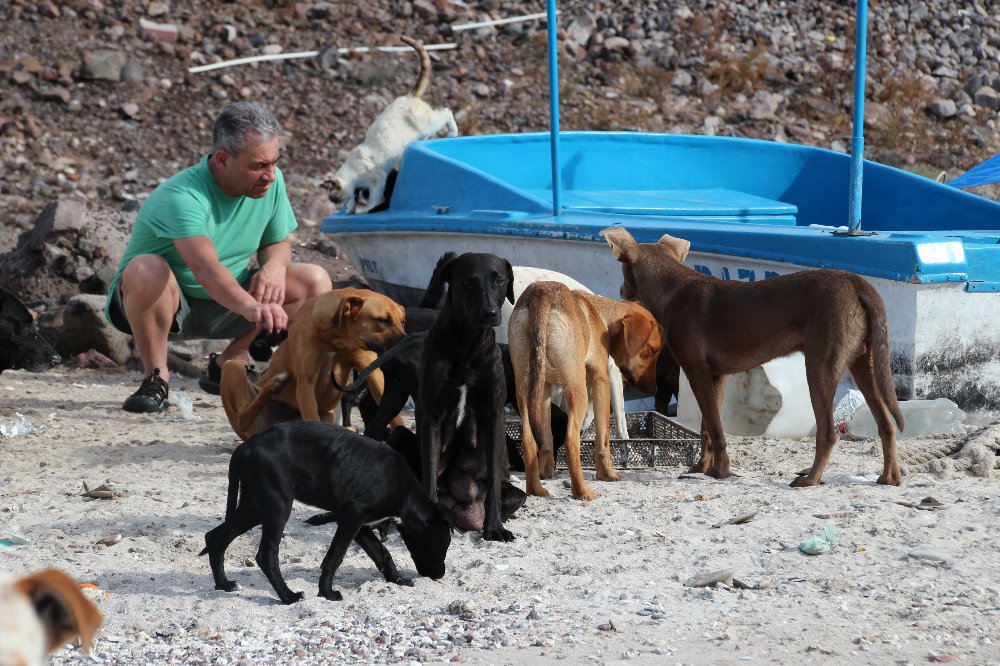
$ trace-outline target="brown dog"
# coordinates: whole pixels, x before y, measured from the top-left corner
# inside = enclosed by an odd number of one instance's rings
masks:
[[[330,383],[333,376],[340,385],[348,383],[351,369],[364,370],[376,357],[376,352],[386,349],[402,337],[405,315],[402,307],[387,297],[367,289],[345,288],[332,290],[306,301],[289,326],[287,339],[275,350],[266,372],[255,385],[248,380],[245,365],[239,361],[228,361],[222,369],[221,398],[228,418],[235,432],[245,439],[275,423],[297,419],[330,422],[343,394]],[[383,391],[382,372],[375,371],[368,378],[368,386],[375,400],[380,402]]]
[[[795,479],[791,486],[819,485],[837,437],[832,416],[832,404],[840,374],[848,367],[876,421],[882,445],[884,469],[877,483],[897,485],[902,481],[891,417],[902,431],[903,419],[893,387],[885,307],[879,294],[862,277],[845,271],[827,270],[804,271],[751,283],[717,280],[682,265],[691,243],[665,234],[658,243],[638,244],[624,228],[612,227],[601,231],[623,268],[622,298],[637,299],[649,309],[664,328],[667,345],[688,379],[702,414],[702,457],[691,471],[725,479],[731,472],[720,417],[726,375],[746,371],[772,359],[800,351],[805,355],[807,380],[817,426],[815,459],[808,473]]]
[[[82,594],[78,585],[66,574],[53,568],[18,578],[0,572],[0,665],[41,666],[52,652],[70,640],[80,636],[85,651],[104,618],[97,607]]]
[[[659,329],[652,315],[638,303],[621,302],[568,288],[560,282],[538,281],[529,285],[515,303],[508,325],[508,345],[514,371],[520,414],[525,415],[522,441],[527,494],[546,497],[550,494],[540,483],[539,456],[543,474],[550,475],[554,464],[550,414],[551,386],[564,387],[563,407],[567,414],[566,458],[570,473],[572,497],[590,501],[598,495],[584,481],[580,461],[581,427],[588,407],[588,394],[592,397],[594,411],[596,479],[615,482],[621,478],[613,466],[610,451],[610,400],[608,361],[610,355],[629,384],[649,394],[656,391],[655,369],[661,345]],[[542,443],[540,455],[536,444],[539,436]]]

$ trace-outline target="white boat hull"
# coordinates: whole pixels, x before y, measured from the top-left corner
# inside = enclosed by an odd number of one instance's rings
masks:
[[[881,295],[887,308],[896,390],[901,398],[950,397],[965,408],[995,409],[1000,407],[1000,292],[968,292],[963,282],[915,284],[865,276]],[[569,275],[603,296],[618,297],[622,271],[605,243],[487,234],[435,232],[339,233],[337,239],[372,287],[406,304],[416,304],[442,252],[488,252],[502,256],[515,265],[543,267]],[[685,263],[693,268],[720,278],[748,281],[805,270],[804,266],[739,257],[692,252]]]

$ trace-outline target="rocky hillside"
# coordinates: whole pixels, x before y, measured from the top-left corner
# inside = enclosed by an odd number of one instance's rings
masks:
[[[464,23],[544,11],[544,3],[507,0],[370,0],[363,2],[168,0],[7,0],[0,5],[0,238],[6,250],[49,201],[73,195],[86,199],[89,210],[111,212],[135,206],[156,184],[209,150],[212,119],[227,102],[244,98],[263,100],[274,107],[286,130],[283,166],[300,220],[316,224],[331,208],[317,185],[361,138],[369,122],[387,102],[413,85],[417,64],[412,52],[333,55],[331,48],[395,44],[402,33],[428,43],[457,43],[457,49],[436,52],[429,101],[453,108],[463,135],[547,128],[545,25],[541,20],[470,30],[455,29]],[[855,2],[842,0],[621,0],[598,2],[560,1],[562,127],[566,129],[632,129],[761,137],[845,150],[849,147]],[[872,0],[866,143],[869,157],[934,177],[944,171],[952,177],[1000,150],[1000,17],[991,1]],[[325,55],[190,73],[189,67],[258,54],[316,50]]]

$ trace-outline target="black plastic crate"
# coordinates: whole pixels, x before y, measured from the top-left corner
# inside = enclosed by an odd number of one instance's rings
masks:
[[[679,424],[675,421],[655,411],[642,412],[630,412],[625,415],[630,439],[624,440],[614,438],[615,417],[611,415],[611,432],[610,447],[613,465],[619,469],[632,469],[677,466],[689,467],[696,463],[700,454],[700,435]],[[594,470],[594,430],[592,424],[581,436],[581,468]],[[506,428],[507,434],[521,451],[523,433],[521,421],[515,417],[507,419]],[[565,448],[561,446],[556,456],[556,469],[566,469]]]

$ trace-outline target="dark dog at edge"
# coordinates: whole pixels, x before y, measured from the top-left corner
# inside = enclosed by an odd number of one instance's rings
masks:
[[[792,487],[819,485],[837,439],[832,413],[835,390],[843,370],[848,367],[875,418],[883,451],[883,471],[877,483],[898,486],[902,479],[891,417],[902,431],[905,423],[894,390],[890,366],[887,316],[881,297],[862,277],[845,271],[829,270],[804,271],[751,283],[719,280],[699,273],[682,264],[691,243],[665,234],[658,243],[637,243],[623,227],[611,227],[601,231],[623,268],[622,298],[640,300],[662,326],[671,353],[687,377],[702,414],[701,458],[691,471],[725,479],[731,472],[720,416],[726,375],[746,371],[773,359],[799,351],[804,353],[808,386],[817,426],[815,459],[808,473],[793,480]]]
[[[352,541],[361,547],[389,583],[412,586],[413,581],[402,576],[389,553],[370,525],[394,517],[400,519],[397,527],[420,575],[436,579],[443,577],[452,526],[422,488],[405,460],[389,447],[337,426],[319,422],[294,421],[276,424],[246,440],[232,453],[225,521],[205,534],[206,546],[199,555],[208,554],[216,589],[227,591],[238,589],[238,584],[226,578],[223,556],[231,541],[260,524],[263,532],[255,559],[283,603],[290,604],[305,598],[302,592],[292,592],[284,581],[278,562],[279,544],[295,500],[326,510],[338,526],[321,567],[319,596],[339,602],[343,594],[333,589],[333,579]]]
[[[56,350],[40,334],[34,324],[32,314],[19,298],[6,289],[0,288],[0,373],[7,369],[23,369],[32,372],[41,372],[54,366],[62,360]]]
[[[501,354],[495,338],[495,328],[500,322],[500,308],[504,298],[514,303],[512,266],[508,261],[492,254],[467,253],[449,260],[441,269],[441,277],[448,287],[441,311],[425,339],[415,417],[421,449],[422,483],[433,501],[438,502],[438,475],[458,453],[455,446],[448,446],[467,412],[474,421],[476,453],[481,461],[485,458],[486,473],[485,514],[482,535],[483,540],[511,541],[515,536],[503,527],[501,512],[501,482],[507,465],[504,410],[506,393]]]

